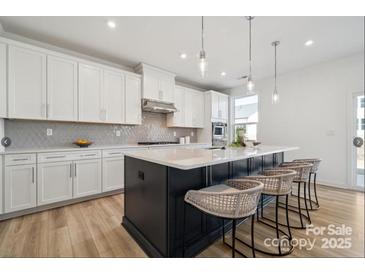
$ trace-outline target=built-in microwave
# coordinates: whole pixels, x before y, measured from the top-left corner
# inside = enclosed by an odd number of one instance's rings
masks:
[[[227,145],[227,125],[226,123],[218,122],[213,122],[212,125],[212,142],[213,146],[216,145]]]

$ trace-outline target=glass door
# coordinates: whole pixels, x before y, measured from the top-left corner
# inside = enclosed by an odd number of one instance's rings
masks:
[[[356,93],[353,97],[353,134],[352,143],[353,165],[352,163],[353,169],[353,183],[356,188],[364,190],[364,139],[365,119],[364,115],[365,105],[364,94],[360,93]]]

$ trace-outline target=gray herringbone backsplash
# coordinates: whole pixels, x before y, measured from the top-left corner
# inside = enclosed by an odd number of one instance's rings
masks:
[[[58,147],[72,147],[72,142],[79,138],[86,138],[94,142],[95,145],[112,145],[135,144],[140,141],[177,141],[179,137],[189,135],[193,131],[195,136],[191,138],[191,142],[196,142],[196,129],[166,128],[166,114],[161,114],[144,112],[143,115],[142,125],[138,126],[96,124],[65,122],[14,120],[5,120],[5,135],[11,138],[12,142],[11,149],[47,148]],[[47,128],[53,129],[53,136],[46,136]],[[117,129],[121,131],[121,136],[117,138],[116,133]],[[176,133],[176,137],[174,137],[174,130]]]

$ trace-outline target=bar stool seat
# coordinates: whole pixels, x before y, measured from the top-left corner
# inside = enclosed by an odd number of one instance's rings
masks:
[[[285,169],[279,169],[275,169],[265,170],[254,176],[243,177],[243,178],[256,180],[262,182],[264,186],[261,197],[261,221],[258,217],[258,221],[276,230],[276,237],[279,241],[278,248],[278,253],[264,250],[260,249],[255,249],[258,251],[265,254],[275,256],[284,256],[290,254],[293,250],[293,246],[291,243],[292,237],[290,227],[288,209],[288,198],[291,191],[294,178],[298,176],[297,172],[293,170]],[[276,197],[275,226],[263,221],[262,219],[265,219],[263,213],[263,195],[267,195]],[[280,229],[279,226],[278,213],[279,215],[279,197],[284,196],[286,197],[286,209],[287,233]],[[286,237],[289,242],[289,250],[285,251],[282,251],[281,240],[280,232]],[[240,241],[245,245],[249,246],[246,242]]]
[[[317,191],[316,187],[317,187],[316,179],[319,166],[322,160],[323,159],[317,158],[308,158],[304,159],[296,159],[292,161],[298,163],[309,163],[313,165],[310,172],[308,182],[308,199],[310,203],[310,210],[316,210],[320,208],[319,202],[318,199]],[[313,174],[313,186],[315,197],[315,201],[312,200],[311,195],[311,180]],[[312,207],[314,203],[315,207]]]
[[[198,190],[189,190],[186,194],[184,200],[185,202],[184,206],[183,245],[183,258],[185,255],[185,225],[186,218],[185,213],[186,211],[185,204],[188,204],[207,214],[224,219],[232,220],[232,257],[235,257],[235,239],[236,223],[237,219],[245,218],[251,216],[253,220],[257,207],[263,186],[261,182],[253,180],[240,180],[239,184],[234,180],[228,180],[225,184],[221,184],[208,187]],[[252,243],[255,242],[252,234]],[[223,238],[224,236],[224,224],[223,226]],[[255,255],[253,249],[253,257]],[[253,221],[251,225],[253,226]]]
[[[296,171],[297,174],[293,180],[293,183],[296,183],[298,186],[298,195],[296,195],[298,202],[297,206],[289,205],[290,209],[289,210],[299,214],[298,215],[300,220],[300,226],[290,226],[293,228],[302,229],[306,229],[303,218],[307,219],[307,224],[311,224],[311,220],[307,203],[307,199],[304,199],[305,208],[306,212],[306,215],[302,213],[301,198],[300,199],[301,187],[302,183],[304,185],[303,190],[305,198],[307,196],[306,192],[307,188],[306,186],[309,176],[311,169],[313,165],[309,163],[297,162],[282,162],[277,169],[284,169]]]

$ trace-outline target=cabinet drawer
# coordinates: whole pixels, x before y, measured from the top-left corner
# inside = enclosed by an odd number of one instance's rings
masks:
[[[103,158],[119,157],[124,156],[124,154],[128,152],[135,151],[139,150],[148,149],[148,147],[142,147],[142,148],[124,149],[113,149],[103,150],[102,152]]]
[[[101,154],[100,151],[94,150],[96,151],[75,152],[64,152],[46,153],[42,153],[38,154],[38,163],[54,162],[67,161],[79,160],[88,159],[96,159],[100,158]]]
[[[15,154],[13,155],[5,155],[5,166],[21,165],[28,164],[32,164],[36,162],[36,155],[34,154]]]
[[[74,160],[95,159],[101,158],[101,151],[97,150],[93,150],[95,151],[78,152],[74,154]]]
[[[125,152],[126,152],[125,150],[113,149],[111,150],[103,150],[102,154],[103,156],[103,158],[118,157],[124,156]]]

